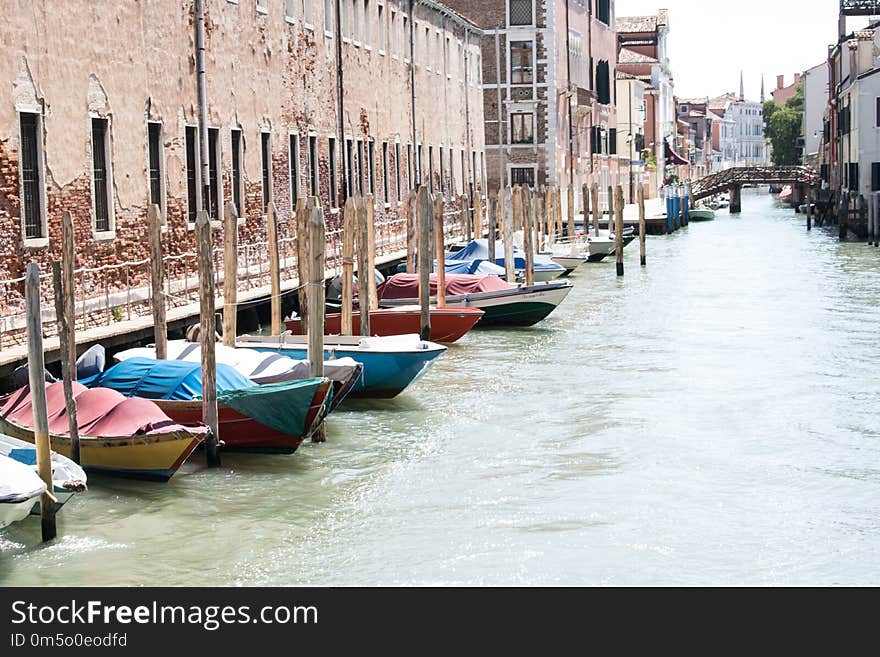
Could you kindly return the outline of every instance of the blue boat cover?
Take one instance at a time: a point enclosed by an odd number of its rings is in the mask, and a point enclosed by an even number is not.
[[[448,273],[450,267],[459,262],[488,261],[489,257],[488,239],[478,239],[472,241],[462,250],[454,253],[448,254],[446,264]],[[534,271],[556,271],[565,270],[562,266],[554,262],[550,256],[538,254],[534,259]],[[514,268],[518,270],[525,270],[525,253],[520,247],[514,247]],[[504,248],[502,241],[496,241],[496,256],[495,264],[502,268],[505,266],[505,260],[503,256]],[[457,273],[473,273],[471,272],[453,272]]]
[[[458,260],[445,261],[445,270],[447,274],[456,275],[499,276],[504,276],[506,272],[504,268],[492,263],[487,260],[472,260],[470,261]],[[435,261],[435,273],[437,269],[437,264]]]
[[[201,398],[202,392],[201,363],[195,362],[158,360],[139,357],[122,362],[101,373],[79,382],[88,387],[104,387],[113,389],[128,397],[138,397],[156,400],[188,401]],[[228,365],[217,363],[217,394],[257,387],[257,385]]]

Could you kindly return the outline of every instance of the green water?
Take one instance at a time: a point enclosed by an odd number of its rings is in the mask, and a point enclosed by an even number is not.
[[[39,546],[39,522],[34,518],[0,533],[0,585],[599,584],[880,584],[880,420],[876,411],[880,395],[880,250],[837,240],[819,229],[807,235],[797,214],[776,207],[769,195],[745,194],[743,213],[734,219],[722,210],[715,222],[694,224],[672,236],[648,238],[648,269],[640,270],[636,242],[627,250],[626,277],[617,281],[613,263],[583,266],[572,278],[577,287],[555,314],[537,328],[475,331],[450,350],[414,389],[395,401],[351,404],[331,417],[326,445],[305,445],[291,457],[227,456],[217,472],[189,463],[166,485],[91,478],[89,492],[75,497],[59,515],[60,540]]]

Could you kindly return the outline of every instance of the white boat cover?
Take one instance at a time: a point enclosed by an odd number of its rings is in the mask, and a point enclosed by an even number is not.
[[[258,384],[276,383],[310,378],[310,366],[308,360],[296,360],[277,353],[267,353],[245,348],[233,347],[216,344],[216,363],[228,365],[249,379]],[[342,358],[324,362],[324,376],[336,382],[344,383],[351,379],[360,364],[350,358]],[[168,341],[168,359],[192,362],[200,362],[200,344],[182,340]],[[137,357],[156,359],[155,347],[133,348],[116,354],[115,359],[120,362]]]
[[[38,497],[47,489],[44,483],[32,468],[6,456],[0,455],[0,503],[14,503],[26,501]]]
[[[87,476],[83,469],[72,460],[52,450],[51,458],[53,483],[55,492],[68,491],[83,491],[86,486]],[[8,457],[29,467],[36,472],[37,465],[36,458],[36,449],[33,444],[4,434],[0,434],[0,456]]]

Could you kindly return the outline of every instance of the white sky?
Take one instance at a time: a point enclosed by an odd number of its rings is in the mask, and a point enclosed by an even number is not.
[[[715,96],[728,91],[739,93],[740,70],[743,70],[746,98],[759,100],[762,72],[765,77],[767,97],[775,87],[777,74],[785,74],[785,85],[792,83],[794,72],[801,72],[824,61],[827,55],[827,46],[837,40],[839,1],[835,0],[739,0],[735,2],[715,0],[616,0],[617,16],[656,14],[660,6],[669,9],[669,58],[674,78],[676,95],[684,97]],[[848,31],[866,25],[866,19],[850,18],[847,23]]]

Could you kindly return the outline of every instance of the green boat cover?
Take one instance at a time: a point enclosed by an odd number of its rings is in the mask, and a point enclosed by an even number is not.
[[[284,433],[299,436],[305,436],[312,427],[306,425],[307,417],[316,389],[326,380],[321,378],[309,378],[300,380],[270,384],[218,393],[218,402],[223,404],[269,427]],[[333,393],[331,386],[324,404],[323,412],[317,416],[320,417],[328,412]]]

